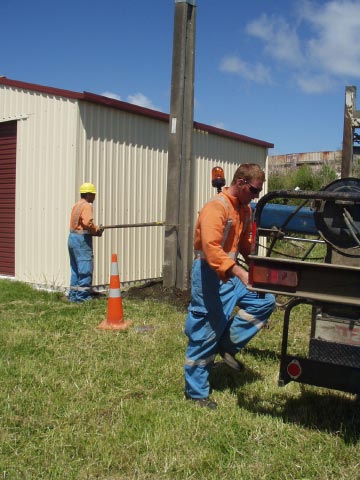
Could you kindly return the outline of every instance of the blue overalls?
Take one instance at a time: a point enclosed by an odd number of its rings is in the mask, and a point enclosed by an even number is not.
[[[71,228],[68,240],[68,249],[69,253],[71,274],[70,281],[69,301],[79,303],[90,300],[92,298],[91,294],[93,271],[93,239],[91,234],[85,230],[81,231],[76,231]],[[74,227],[76,226],[80,214],[81,204],[80,204],[74,218]]]
[[[262,295],[251,291],[236,277],[232,277],[225,283],[221,281],[215,271],[211,269],[204,259],[198,258],[194,260],[192,271],[192,299],[189,306],[185,326],[185,333],[188,338],[185,363],[185,395],[192,398],[207,398],[210,392],[209,379],[210,370],[219,351],[227,352],[234,355],[242,349],[258,332],[265,325],[275,306],[275,297],[271,294]],[[240,308],[232,318],[235,306]]]
[[[80,303],[91,299],[91,293],[93,270],[93,260],[92,235],[85,233],[87,234],[70,233],[68,240],[68,247],[70,259],[70,263],[71,275],[70,282],[69,301]]]

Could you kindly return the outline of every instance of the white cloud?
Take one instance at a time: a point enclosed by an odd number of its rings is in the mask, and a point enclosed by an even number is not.
[[[154,105],[150,99],[143,94],[141,93],[134,93],[136,94],[130,95],[126,98],[128,102],[134,104],[147,108],[151,109],[158,110]]]
[[[246,79],[260,84],[271,83],[271,76],[268,68],[263,65],[259,63],[253,64],[246,63],[237,56],[228,56],[223,58],[220,65],[220,70],[229,73],[234,73]]]
[[[316,33],[307,43],[307,52],[309,57],[314,63],[318,63],[324,70],[334,75],[352,75],[356,77],[360,77],[360,51],[358,47],[360,40],[360,2],[347,0],[343,1],[338,0],[334,0],[320,7],[315,7],[309,2],[305,3],[306,7],[303,15],[305,20],[309,22]]]
[[[246,28],[246,32],[250,35],[257,37],[265,42],[265,52],[277,60],[286,62],[297,66],[303,62],[303,57],[299,40],[295,27],[289,24],[281,17],[262,15],[260,18],[249,23]]]
[[[318,2],[311,0],[299,0],[293,17],[271,16],[264,14],[248,23],[245,30],[247,34],[263,42],[263,51],[258,54],[262,63],[253,64],[247,63],[239,57],[231,56],[225,57],[220,64],[220,69],[225,72],[240,75],[249,80],[259,83],[268,83],[274,72],[281,71],[282,79],[296,77],[295,84],[303,91],[307,93],[320,93],[328,91],[337,84],[355,80],[360,77],[360,16],[360,0],[333,0]]]
[[[303,92],[312,94],[323,93],[331,90],[335,85],[334,80],[329,76],[325,74],[313,75],[309,75],[304,74],[296,76],[295,82],[300,88]]]
[[[222,122],[221,121],[213,123],[213,126],[217,128],[222,129],[224,130],[225,128],[225,124]]]
[[[100,94],[103,96],[117,100],[121,100],[121,97],[118,95],[112,92],[106,91]]]
[[[135,93],[135,94],[127,96],[127,102],[140,106],[151,109],[158,110],[154,105],[151,100],[141,93]],[[100,95],[117,100],[122,100],[120,96],[118,94],[108,91],[104,92]]]

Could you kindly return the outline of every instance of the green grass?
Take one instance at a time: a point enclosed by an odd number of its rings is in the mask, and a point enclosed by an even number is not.
[[[186,341],[183,331],[185,313],[168,304],[149,299],[123,298],[124,317],[132,321],[132,326],[124,332],[101,331],[96,328],[106,316],[106,298],[83,305],[74,305],[63,302],[59,295],[36,291],[20,283],[0,281],[0,406],[0,479],[99,479],[103,480],[134,479],[190,479],[194,480],[243,479],[318,479],[360,479],[360,408],[353,395],[292,383],[281,389],[277,384],[282,322],[282,311],[274,312],[269,328],[265,329],[250,343],[241,356],[246,368],[240,376],[223,365],[213,371],[213,397],[219,404],[217,411],[202,409],[183,399],[183,366]],[[302,319],[306,313],[304,305],[299,312],[295,327],[300,339],[292,341],[291,348],[304,348],[305,337],[302,333]],[[154,327],[148,331],[138,330],[140,326]]]

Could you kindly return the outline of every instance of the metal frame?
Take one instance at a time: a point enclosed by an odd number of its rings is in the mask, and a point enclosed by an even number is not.
[[[289,300],[285,307],[278,384],[283,387],[292,381],[356,394],[360,394],[360,320],[360,266],[326,263],[279,258],[258,256],[261,235],[272,238],[271,247],[268,253],[269,256],[276,241],[287,239],[287,227],[301,208],[293,207],[293,213],[279,220],[282,225],[269,227],[270,218],[261,218],[271,210],[263,208],[274,198],[313,200],[314,211],[319,210],[325,201],[334,202],[334,205],[357,207],[360,203],[360,194],[352,192],[324,191],[315,192],[275,191],[267,194],[259,200],[254,213],[254,223],[255,227],[252,251],[250,256],[249,289],[260,292],[268,292],[289,296]],[[308,355],[304,356],[289,354],[288,349],[290,319],[292,310],[300,304],[312,305],[311,326]],[[322,319],[323,311],[325,319],[321,325],[334,322],[333,336],[328,338],[319,334],[318,324]],[[336,328],[340,321],[342,329],[348,332],[356,332],[356,341],[350,344],[338,335]],[[299,231],[306,236],[306,223],[309,227],[309,233],[314,234],[313,228],[314,224],[313,219],[306,218],[302,223],[295,223]],[[333,317],[326,317],[326,311],[335,312]],[[330,261],[329,253],[324,262]],[[330,243],[323,234],[326,243]],[[356,257],[360,258],[360,250]],[[289,231],[295,232],[290,226]],[[337,318],[338,313],[343,318]],[[330,252],[334,246],[330,245]],[[343,254],[335,248],[336,252]]]
[[[318,303],[310,300],[298,299],[292,299],[285,309],[281,352],[278,384],[282,387],[292,381],[356,394],[360,394],[360,346],[346,346],[351,349],[354,355],[358,357],[359,362],[358,366],[354,366],[344,365],[338,362],[342,359],[334,355],[333,361],[321,359],[321,355],[316,359],[312,357],[311,350],[311,343],[313,338],[316,310],[319,305]],[[301,304],[307,304],[312,305],[312,330],[310,338],[309,356],[307,358],[301,356],[288,354],[288,341],[291,310]],[[300,366],[301,372],[297,378],[289,374],[289,367],[294,361]],[[339,343],[333,342],[326,342],[328,348],[339,348]]]

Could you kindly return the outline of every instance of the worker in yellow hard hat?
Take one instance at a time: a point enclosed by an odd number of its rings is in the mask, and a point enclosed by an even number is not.
[[[80,303],[91,299],[93,268],[93,252],[92,237],[95,236],[101,237],[103,232],[102,228],[94,224],[93,217],[93,204],[96,194],[96,187],[91,183],[83,183],[80,187],[80,200],[73,206],[70,221],[70,231],[68,241],[68,247],[70,259],[71,276],[70,283],[70,289],[68,299],[72,302]]]

